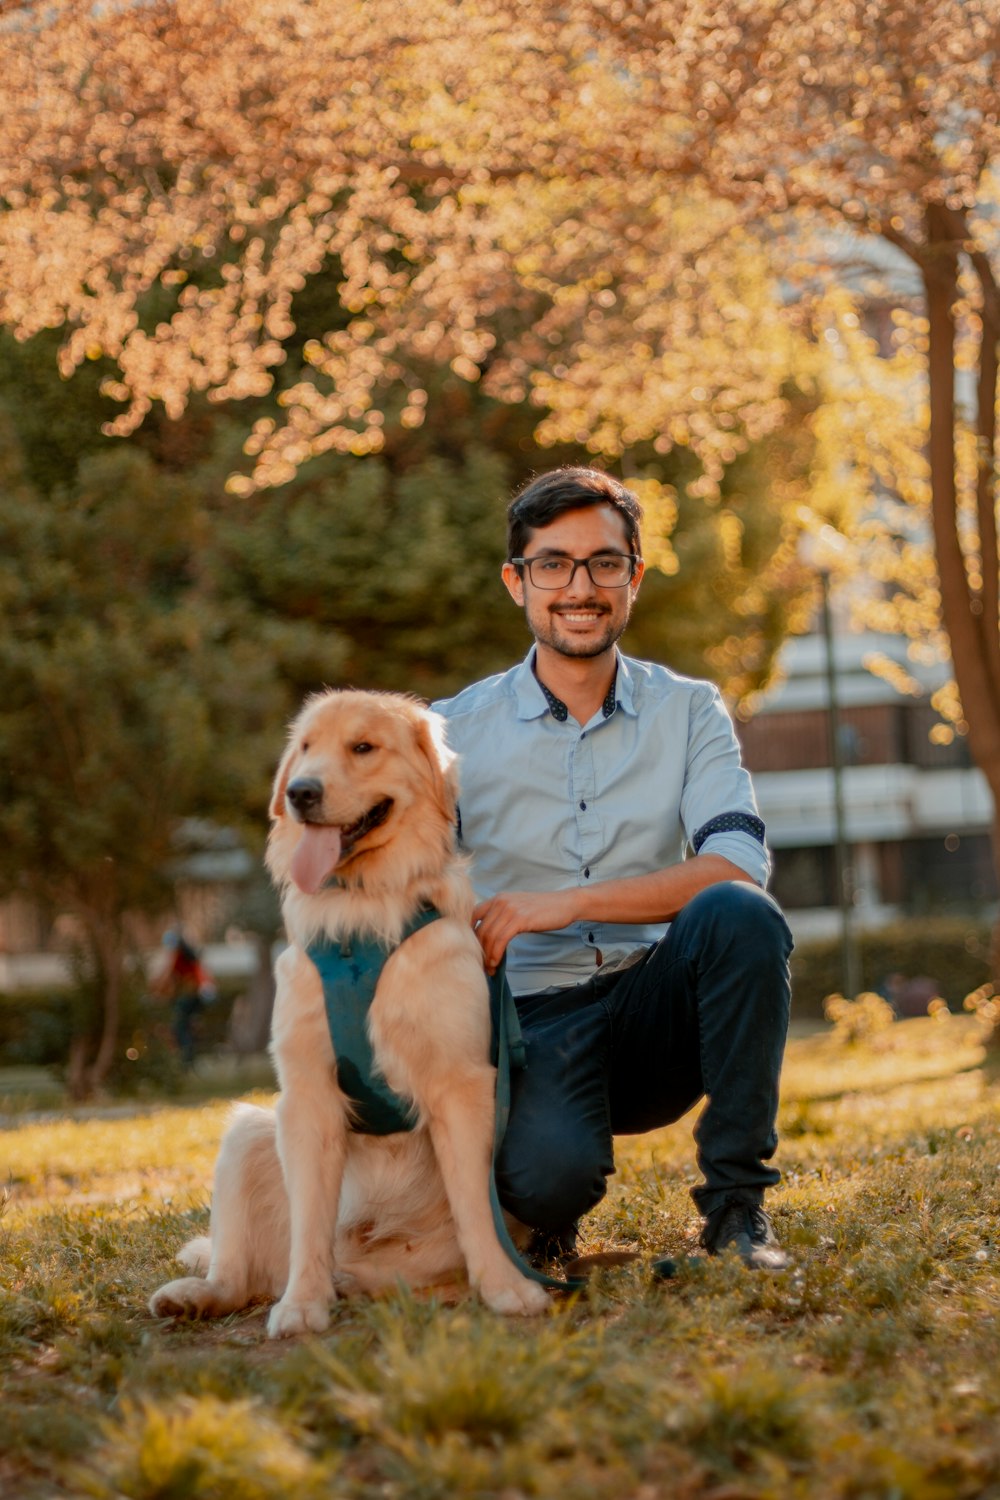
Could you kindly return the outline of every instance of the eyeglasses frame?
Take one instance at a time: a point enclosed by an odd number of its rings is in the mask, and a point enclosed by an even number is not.
[[[514,567],[527,570],[528,577],[533,587],[548,591],[557,591],[571,586],[579,566],[584,568],[593,586],[597,588],[614,589],[627,587],[634,579],[636,567],[641,560],[638,554],[607,551],[598,551],[587,558],[574,558],[562,553],[542,553],[532,558],[514,557],[508,560]],[[628,576],[620,583],[611,584],[598,582],[594,577],[590,569],[590,563],[600,557],[616,556],[630,563]],[[573,565],[570,576],[565,582],[553,585],[541,584],[536,582],[531,572],[531,563],[554,559],[569,560]]]

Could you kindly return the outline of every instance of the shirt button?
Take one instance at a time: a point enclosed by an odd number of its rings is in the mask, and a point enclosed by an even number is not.
[[[588,935],[588,941],[592,943],[596,940],[593,932],[589,932]]]
[[[588,866],[583,872],[585,878],[590,878],[590,870]]]
[[[586,801],[581,801],[579,804],[580,810],[586,810],[587,806]]]

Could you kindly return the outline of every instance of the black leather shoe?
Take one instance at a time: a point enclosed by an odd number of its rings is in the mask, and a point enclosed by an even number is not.
[[[532,1266],[539,1270],[550,1264],[564,1266],[575,1258],[578,1233],[578,1223],[573,1223],[555,1231],[534,1230],[524,1253]]]
[[[747,1267],[781,1272],[791,1264],[788,1254],[779,1245],[769,1217],[760,1205],[731,1199],[707,1218],[699,1243],[711,1255],[719,1255],[733,1250]]]

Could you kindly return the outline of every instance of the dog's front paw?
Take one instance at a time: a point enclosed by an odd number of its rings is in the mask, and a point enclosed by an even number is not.
[[[267,1333],[270,1338],[293,1337],[308,1333],[322,1333],[330,1326],[329,1302],[316,1300],[306,1301],[289,1301],[283,1298],[272,1308],[268,1318]]]
[[[508,1277],[483,1279],[479,1287],[479,1292],[487,1306],[496,1312],[506,1315],[536,1316],[545,1312],[549,1306],[549,1298],[544,1288],[518,1273],[513,1273]]]

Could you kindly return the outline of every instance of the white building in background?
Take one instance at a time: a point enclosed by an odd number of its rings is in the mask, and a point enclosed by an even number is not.
[[[856,928],[876,927],[900,917],[927,914],[995,915],[998,892],[991,848],[992,805],[985,777],[972,765],[964,739],[940,746],[928,738],[938,719],[928,700],[946,674],[916,667],[906,657],[903,639],[841,630],[834,638],[846,837],[854,872]],[[739,728],[746,764],[751,771],[774,860],[772,890],[785,909],[797,940],[835,936],[840,930],[835,875],[835,802],[830,750],[825,641],[819,633],[789,640],[781,656],[784,679],[768,696],[753,719]],[[903,695],[863,665],[872,654],[896,660],[925,689],[922,697]]]

